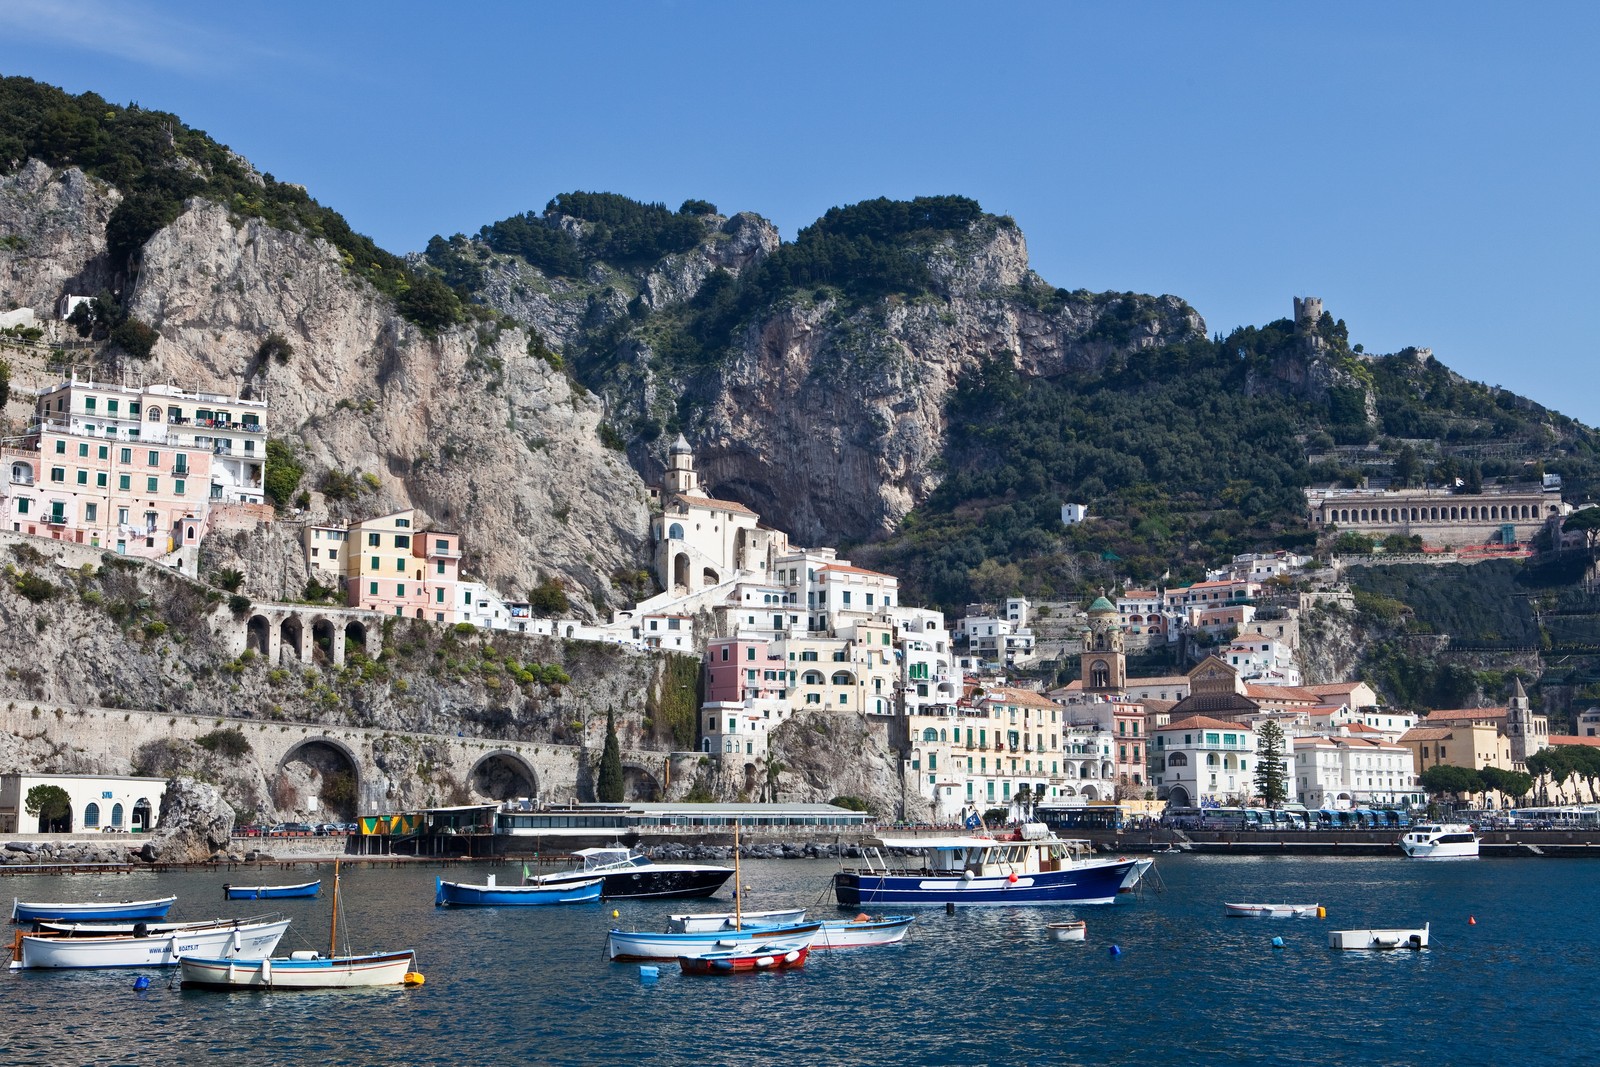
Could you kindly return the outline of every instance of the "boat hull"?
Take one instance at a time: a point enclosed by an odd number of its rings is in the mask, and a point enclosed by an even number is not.
[[[1407,842],[1402,842],[1401,847],[1409,858],[1425,860],[1468,859],[1480,858],[1479,843],[1474,841],[1470,843],[1457,843],[1436,845]]]
[[[786,925],[803,922],[807,911],[803,907],[750,912],[745,912],[737,916],[734,912],[670,915],[670,929],[675,932],[701,932],[733,929],[743,927]]]
[[[799,924],[730,931],[678,932],[610,931],[607,943],[608,958],[620,961],[668,961],[734,950],[747,945],[783,945],[786,949],[810,946],[821,928],[821,921]]]
[[[65,902],[30,902],[14,901],[12,921],[18,923],[53,921],[104,921],[150,919],[162,919],[176,900],[175,896],[138,901],[69,903]]]
[[[1429,947],[1429,923],[1422,928],[1345,930],[1329,932],[1329,948],[1339,950],[1382,950],[1405,949],[1418,950]]]
[[[1229,916],[1242,917],[1301,917],[1316,916],[1321,906],[1317,904],[1296,905],[1284,904],[1225,903],[1226,912]]]
[[[182,987],[228,991],[283,991],[390,986],[403,985],[407,974],[414,969],[414,953],[409,949],[400,952],[360,956],[311,959],[276,958],[252,961],[190,957],[183,958],[179,963]]]
[[[913,916],[890,916],[879,919],[864,920],[826,920],[811,945],[812,949],[827,950],[888,945],[899,943],[904,940],[914,920]]]
[[[748,953],[715,953],[697,957],[679,957],[678,962],[685,975],[717,975],[803,968],[809,951],[807,947],[761,946],[758,950]]]
[[[292,885],[276,886],[234,886],[224,883],[225,899],[238,900],[313,898],[320,894],[321,879],[310,882]]]
[[[834,875],[835,896],[841,907],[958,905],[983,906],[1078,904],[1114,904],[1119,892],[1132,887],[1131,875],[1136,882],[1138,864],[1145,861],[1121,859],[1076,866],[1067,870],[1011,876],[990,875],[953,877],[947,874],[926,872],[841,871]]]
[[[570,886],[513,886],[479,885],[451,882],[436,879],[436,893],[435,906],[444,907],[548,906],[594,902],[600,899],[602,888],[601,878],[593,878]]]
[[[1047,925],[1047,929],[1051,938],[1057,941],[1086,941],[1086,922],[1082,921],[1053,923]]]
[[[97,937],[38,935],[21,935],[11,965],[11,969],[60,969],[177,966],[182,955],[230,956],[237,960],[259,960],[270,956],[290,923],[288,918],[271,922],[196,930],[174,931],[166,935],[139,937],[124,935]]]

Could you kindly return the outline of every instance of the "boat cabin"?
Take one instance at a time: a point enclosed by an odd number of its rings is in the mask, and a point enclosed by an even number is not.
[[[924,838],[884,839],[884,844],[893,850],[921,851],[923,872],[962,875],[970,873],[975,877],[1016,874],[1020,875],[1065,870],[1081,855],[1092,851],[1091,841],[1057,839],[1043,824],[1029,823],[1020,832],[989,837],[975,836]]]

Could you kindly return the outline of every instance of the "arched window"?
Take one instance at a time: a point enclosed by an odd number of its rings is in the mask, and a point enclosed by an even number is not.
[[[669,539],[682,539],[684,535],[684,531],[681,524],[675,522],[670,525],[668,532]]]
[[[1111,681],[1109,666],[1105,661],[1097,660],[1091,664],[1090,673],[1090,688],[1101,689],[1110,687]]]
[[[85,808],[83,817],[83,821],[85,828],[98,828],[100,820],[100,811],[97,803],[91,802]]]
[[[111,816],[111,826],[119,828],[123,827],[124,814],[124,810],[121,803],[117,803],[113,805]]]
[[[926,742],[933,742],[937,740],[937,732],[935,728],[929,727],[924,730],[923,739]]]
[[[153,406],[148,409],[147,416],[148,421],[155,422],[161,422],[163,415],[163,410],[157,406]]]
[[[833,674],[831,680],[831,684],[838,686],[854,685],[854,678],[847,672],[840,671]]]
[[[824,678],[821,672],[814,671],[807,671],[802,677],[803,684],[810,686],[818,686],[824,684]]]
[[[1207,755],[1207,765],[1214,767],[1218,765],[1218,757],[1216,753],[1211,753]]]
[[[1187,756],[1181,752],[1174,752],[1168,757],[1166,762],[1169,767],[1182,766],[1187,766]]]

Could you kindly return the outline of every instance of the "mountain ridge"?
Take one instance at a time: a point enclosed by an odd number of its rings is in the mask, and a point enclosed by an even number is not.
[[[466,533],[474,572],[510,591],[556,575],[586,613],[603,614],[636,595],[646,559],[647,485],[660,475],[666,440],[687,433],[708,483],[805,543],[833,544],[904,575],[909,594],[951,608],[1010,583],[1033,596],[1074,595],[1112,580],[1194,575],[1220,555],[1250,547],[1309,544],[1297,493],[1306,483],[1378,477],[1512,479],[1551,471],[1587,495],[1597,471],[1594,431],[1510,392],[1468,382],[1423,351],[1370,357],[1329,313],[1207,337],[1205,322],[1181,298],[1054,288],[1033,272],[1017,225],[958,195],[867,201],[833,209],[786,243],[762,217],[689,200],[676,211],[604,193],[562,193],[546,206],[402,256],[372,255],[340,216],[172,117],[4,78],[6,99],[26,102],[0,121],[0,214],[11,240],[0,248],[0,303],[36,305],[77,285],[105,285],[109,318],[146,326],[146,354],[102,340],[101,366],[268,393],[308,472],[309,518],[412,505]],[[350,500],[317,491],[356,471],[376,477],[379,490]],[[1087,503],[1097,522],[1063,529],[1055,512],[1064,501]],[[264,336],[282,336],[295,354],[283,363],[259,357]]]

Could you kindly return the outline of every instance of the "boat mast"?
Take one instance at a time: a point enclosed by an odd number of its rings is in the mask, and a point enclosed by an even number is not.
[[[735,891],[735,930],[742,930],[742,876],[740,870],[740,858],[739,837],[740,821],[737,815],[734,830]]]
[[[330,958],[337,956],[337,926],[339,902],[339,860],[335,858],[334,883],[332,902],[332,918],[330,926]]]

